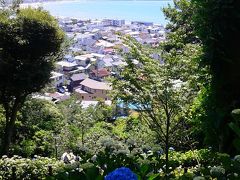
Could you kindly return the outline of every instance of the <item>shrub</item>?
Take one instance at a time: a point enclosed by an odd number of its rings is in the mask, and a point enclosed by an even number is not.
[[[3,156],[3,157],[0,161],[0,179],[10,179],[14,177],[17,179],[27,179],[25,180],[32,179],[43,179],[48,175],[50,175],[49,168],[51,165],[51,171],[52,175],[56,174],[59,171],[64,167],[63,163],[54,159],[50,159],[50,158],[36,156],[32,159],[24,158],[19,157],[21,156],[14,156],[11,158],[9,158],[5,156]]]
[[[133,173],[130,169],[125,167],[120,167],[122,168],[119,168],[110,173],[106,176],[105,175],[105,180],[117,180],[115,179],[122,180],[136,180],[138,179],[136,175],[136,174]]]

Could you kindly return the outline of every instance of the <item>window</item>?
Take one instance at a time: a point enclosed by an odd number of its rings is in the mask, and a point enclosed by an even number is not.
[[[82,96],[82,99],[84,99],[84,96]]]

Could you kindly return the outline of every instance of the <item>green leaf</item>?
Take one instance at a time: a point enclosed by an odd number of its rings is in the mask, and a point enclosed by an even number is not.
[[[235,148],[240,151],[240,139],[235,139],[233,142]]]
[[[235,123],[231,122],[230,124],[229,122],[229,126],[238,136],[240,139],[240,129]]]
[[[153,174],[147,179],[149,180],[153,180],[159,178],[159,174]]]
[[[144,176],[146,174],[149,168],[149,165],[145,164],[143,164],[140,169],[141,172]]]

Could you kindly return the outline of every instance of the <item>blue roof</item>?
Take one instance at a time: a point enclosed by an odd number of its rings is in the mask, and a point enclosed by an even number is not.
[[[143,110],[147,108],[151,108],[150,107],[149,105],[145,105],[145,106],[140,104],[128,103],[124,103],[124,102],[120,100],[117,104],[118,107],[122,108],[126,107],[132,110]]]

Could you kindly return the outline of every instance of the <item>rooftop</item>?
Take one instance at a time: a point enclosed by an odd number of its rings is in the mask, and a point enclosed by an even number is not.
[[[110,90],[112,89],[109,84],[105,83],[106,82],[101,82],[88,78],[84,80],[80,83],[80,84],[84,86],[88,87],[92,89],[106,90]]]
[[[96,42],[96,46],[110,47],[114,47],[114,44],[111,43],[103,40],[99,40]]]
[[[108,70],[104,68],[96,70],[92,70],[91,74],[92,73],[97,77],[102,77],[109,76],[110,75],[110,71],[109,73]]]
[[[51,77],[49,78],[53,79],[57,77],[59,77],[63,76],[63,74],[56,72],[51,72]]]
[[[87,78],[87,75],[83,73],[78,73],[80,74],[73,74],[70,79],[73,81],[78,81],[83,80]]]
[[[91,94],[88,92],[84,91],[80,88],[76,88],[78,89],[75,89],[75,92],[82,94]]]
[[[60,61],[55,64],[65,67],[73,67],[78,65],[75,63],[73,63],[65,61]]]

